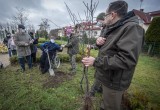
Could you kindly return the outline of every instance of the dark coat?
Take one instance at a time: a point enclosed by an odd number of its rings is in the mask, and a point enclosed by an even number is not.
[[[124,90],[128,88],[131,82],[135,69],[141,49],[142,46],[144,41],[144,35],[145,31],[144,30],[138,23],[138,17],[135,16],[133,12],[130,12],[127,16],[117,22],[109,27],[108,28],[106,34],[106,43],[102,46],[99,49],[99,53],[97,58],[95,59],[94,66],[96,69],[96,78],[104,85],[109,88],[117,90]]]
[[[79,41],[78,36],[72,35],[71,35],[66,46],[68,49],[67,53],[71,55],[74,55],[79,53]]]
[[[40,49],[42,50],[43,54],[47,55],[47,52],[46,54],[45,49],[47,49],[50,56],[51,56],[55,55],[57,51],[61,50],[61,46],[57,45],[59,44],[53,43],[49,41],[50,42],[46,42],[40,45]]]

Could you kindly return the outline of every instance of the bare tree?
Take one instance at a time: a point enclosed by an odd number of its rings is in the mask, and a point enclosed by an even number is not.
[[[48,24],[49,20],[45,18],[43,18],[41,24],[40,25],[42,29],[40,30],[46,30],[47,31],[50,27],[49,22]]]
[[[17,12],[16,15],[13,16],[13,22],[16,24],[21,24],[25,25],[28,20],[28,16],[29,14],[27,10],[23,8],[16,7]]]

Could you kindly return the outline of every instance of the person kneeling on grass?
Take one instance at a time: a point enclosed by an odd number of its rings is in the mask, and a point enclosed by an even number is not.
[[[47,53],[48,52],[50,60],[55,57],[57,51],[61,51],[64,49],[62,47],[55,43],[54,38],[52,35],[51,38],[49,42],[46,42],[40,45],[40,49],[42,50],[42,54],[40,60],[40,69],[43,75],[45,73],[49,70],[49,63]]]

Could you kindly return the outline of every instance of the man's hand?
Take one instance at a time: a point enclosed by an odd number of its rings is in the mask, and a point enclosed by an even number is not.
[[[29,46],[29,44],[27,43],[25,43],[25,46]]]
[[[66,47],[64,46],[66,45],[61,45],[62,48]]]
[[[92,66],[94,64],[95,58],[90,56],[91,57],[85,57],[82,59],[82,63],[86,66]]]
[[[92,49],[94,49],[94,45],[87,45],[87,48]]]
[[[30,40],[29,44],[30,43],[31,44],[33,44],[34,40],[35,39]]]
[[[44,49],[44,50],[47,54],[48,50],[48,49]]]
[[[104,45],[105,41],[106,43],[106,38],[100,37],[98,37],[96,41],[96,44],[100,46]]]

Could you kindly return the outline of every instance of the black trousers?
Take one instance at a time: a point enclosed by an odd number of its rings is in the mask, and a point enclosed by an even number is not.
[[[42,54],[40,60],[40,67],[41,71],[43,74],[47,72],[49,68],[49,64],[47,55],[46,54]]]
[[[36,63],[36,53],[37,52],[31,54],[32,63]]]

